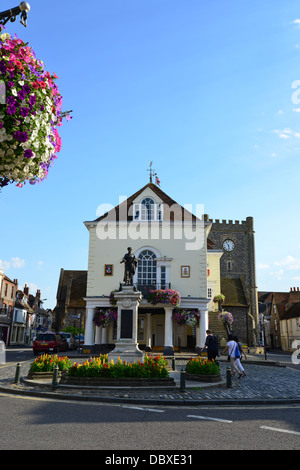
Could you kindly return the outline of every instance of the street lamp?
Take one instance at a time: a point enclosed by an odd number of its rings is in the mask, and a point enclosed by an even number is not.
[[[4,26],[9,20],[12,22],[16,21],[16,17],[20,14],[21,15],[21,19],[20,23],[27,27],[27,19],[28,15],[27,15],[30,10],[30,6],[28,2],[22,1],[19,6],[13,8],[0,13],[0,25]]]

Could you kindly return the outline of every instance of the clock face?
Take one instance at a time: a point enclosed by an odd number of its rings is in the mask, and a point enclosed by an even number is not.
[[[226,239],[223,243],[223,249],[228,252],[233,251],[233,250],[235,246],[234,242],[230,239]]]

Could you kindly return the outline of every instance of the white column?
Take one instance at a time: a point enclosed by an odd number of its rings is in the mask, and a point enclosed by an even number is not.
[[[152,317],[151,313],[147,313],[146,316],[146,350],[151,350],[152,344]]]
[[[95,333],[95,344],[101,344],[101,338],[102,330],[102,326],[98,326],[94,329],[96,330]]]
[[[199,346],[199,348],[203,348],[205,344],[206,336],[206,331],[208,328],[208,309],[201,309],[200,311],[200,315],[199,328],[197,328],[196,333],[197,331],[196,346],[196,350]]]
[[[107,344],[108,340],[108,327],[106,327],[104,328],[103,326],[102,331],[102,344]]]
[[[87,345],[94,345],[94,327],[93,322],[94,312],[94,308],[87,308],[85,323],[85,333],[84,344]]]
[[[164,354],[169,351],[172,355],[173,347],[173,330],[172,313],[173,307],[165,307],[165,329],[164,350]]]

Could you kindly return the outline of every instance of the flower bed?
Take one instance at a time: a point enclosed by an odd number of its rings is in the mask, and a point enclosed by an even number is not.
[[[68,370],[72,365],[72,363],[68,357],[58,357],[57,355],[53,356],[47,354],[43,354],[36,358],[34,362],[30,365],[30,369],[27,378],[32,379],[45,379],[52,378],[53,374],[54,367],[57,365],[59,369],[59,376],[61,376],[62,372]]]
[[[100,355],[99,357],[88,360],[82,364],[74,363],[72,367],[68,371],[68,377],[107,377],[111,378],[128,377],[132,377],[137,378],[141,377],[163,378],[168,377],[169,374],[166,368],[167,362],[162,356],[149,357],[146,355],[143,362],[140,361],[132,363],[128,363],[119,359],[115,364],[113,360],[108,362],[108,355]]]
[[[164,304],[170,304],[174,306],[178,306],[181,302],[181,298],[180,293],[176,291],[171,289],[158,289],[156,290],[150,290],[148,298],[148,302],[154,305],[161,303]]]
[[[175,385],[174,379],[169,377],[169,374],[166,368],[167,362],[162,356],[149,357],[146,355],[143,362],[140,361],[132,363],[128,363],[119,359],[115,364],[112,359],[109,363],[107,355],[103,355],[86,361],[82,364],[75,363],[62,378],[60,383],[70,385],[128,386],[148,386],[161,385],[171,386]]]
[[[31,185],[41,181],[47,176],[49,168],[57,157],[56,155],[61,149],[61,140],[57,128],[62,125],[62,119],[65,115],[69,119],[68,113],[61,113],[62,99],[55,82],[58,77],[45,71],[43,62],[37,59],[33,50],[17,37],[11,38],[8,33],[0,35],[0,72],[1,102],[6,104],[0,111],[0,188],[15,181],[20,188],[27,180]]]
[[[207,382],[216,382],[221,380],[220,372],[219,367],[214,360],[210,360],[199,358],[193,358],[188,361],[186,367],[186,380],[197,380]]]

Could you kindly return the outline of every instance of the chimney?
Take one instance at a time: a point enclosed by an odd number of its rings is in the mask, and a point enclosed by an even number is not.
[[[26,283],[23,291],[26,296],[29,296],[29,288]]]
[[[41,292],[42,291],[38,290],[36,292],[36,299],[37,297],[40,301],[41,296]]]

